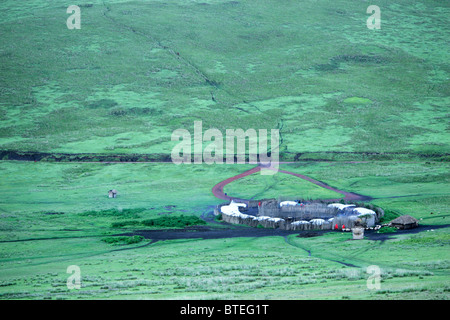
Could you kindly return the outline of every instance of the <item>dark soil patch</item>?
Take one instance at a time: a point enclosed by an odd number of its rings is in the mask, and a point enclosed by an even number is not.
[[[329,62],[325,64],[319,64],[315,66],[316,70],[324,72],[337,71],[340,67],[341,63],[348,63],[371,64],[379,64],[386,63],[390,60],[388,58],[380,56],[364,55],[339,55],[331,58]]]
[[[316,232],[303,232],[298,235],[297,236],[297,237],[302,238],[308,238],[320,236],[322,235],[322,233]]]
[[[223,228],[219,229],[206,226],[192,226],[187,228],[179,229],[155,230],[138,230],[130,233],[118,234],[121,236],[125,236],[140,235],[147,239],[151,239],[155,241],[164,240],[187,239],[216,239],[240,237],[255,237],[278,236],[286,236],[286,235],[299,233],[299,231],[289,231],[277,229],[253,228],[231,228],[227,229]]]
[[[166,154],[108,154],[86,153],[54,153],[36,152],[26,151],[4,150],[0,150],[0,160],[32,161],[36,162],[40,161],[47,162],[85,162],[87,163],[92,162],[105,163],[136,162],[171,162],[171,156]]]
[[[106,163],[127,162],[172,162],[171,155],[159,153],[147,154],[113,154],[91,153],[53,153],[13,150],[0,150],[0,160],[32,161],[65,162],[102,162]],[[409,160],[413,157],[417,157],[423,159],[430,159],[436,161],[441,161],[448,162],[450,153],[423,153],[401,152],[355,152],[333,151],[294,153],[285,151],[284,153],[292,155],[294,162],[299,161],[307,161],[318,162],[339,160],[340,161],[348,160],[348,161],[357,159],[370,161],[379,160],[400,160],[402,159]],[[192,155],[192,162],[194,159],[194,155]],[[280,155],[282,160],[284,155]]]
[[[118,236],[130,236],[137,235],[142,236],[146,239],[150,239],[154,241],[184,239],[216,239],[240,237],[256,237],[279,236],[285,237],[291,234],[297,234],[297,237],[302,238],[318,237],[322,235],[326,232],[334,232],[330,230],[317,231],[313,232],[309,231],[287,230],[263,228],[255,228],[238,226],[230,228],[216,228],[208,226],[191,226],[180,229],[138,230],[131,232],[116,235]],[[380,234],[372,230],[366,230],[365,237],[369,240],[377,240],[382,241],[390,239],[399,234],[413,234],[432,229],[434,230],[449,227],[450,225],[422,225],[417,228],[405,230],[399,230],[394,233],[389,233]]]
[[[446,224],[442,225],[419,225],[417,228],[401,230],[397,230],[396,232],[390,233],[377,233],[376,231],[370,230],[366,230],[364,234],[365,238],[369,240],[379,241],[383,241],[382,242],[386,240],[393,239],[393,235],[394,236],[402,234],[414,234],[429,230],[435,230],[445,228],[449,228],[450,224]]]

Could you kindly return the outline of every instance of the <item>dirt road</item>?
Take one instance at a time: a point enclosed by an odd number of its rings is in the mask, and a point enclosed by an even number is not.
[[[314,179],[304,175],[284,170],[278,170],[278,173],[288,174],[305,180],[332,191],[334,191],[343,195],[343,198],[331,199],[325,199],[328,201],[338,201],[342,199],[348,201],[369,201],[373,199],[371,197],[355,193],[344,191],[330,186],[323,182]],[[212,192],[217,198],[230,201],[233,200],[247,203],[248,199],[243,199],[231,196],[224,193],[224,187],[228,184],[232,182],[252,174],[256,173],[260,171],[262,167],[261,166],[257,166],[238,175],[229,178],[217,184],[212,188]]]

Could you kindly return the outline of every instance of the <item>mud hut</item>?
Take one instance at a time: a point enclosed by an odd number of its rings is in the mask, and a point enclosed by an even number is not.
[[[117,196],[117,191],[114,189],[110,190],[108,192],[108,197],[111,198],[116,198]]]
[[[419,223],[419,221],[413,217],[409,215],[404,215],[395,219],[390,222],[389,226],[394,227],[398,229],[410,229],[418,227]]]
[[[350,230],[352,230],[353,239],[355,240],[359,240],[364,239],[364,227],[361,225],[362,221],[361,219],[356,219],[354,227]]]

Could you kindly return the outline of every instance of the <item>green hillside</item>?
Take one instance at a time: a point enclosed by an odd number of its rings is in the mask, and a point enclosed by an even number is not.
[[[445,18],[450,7],[441,1],[378,1],[382,14],[382,25],[380,31],[366,28],[366,3],[358,1],[275,1],[88,1],[81,5],[81,30],[69,30],[65,23],[68,16],[64,1],[35,1],[19,4],[15,1],[2,2],[1,98],[0,149],[7,150],[76,153],[169,153],[175,143],[170,141],[172,131],[178,128],[193,130],[194,120],[203,121],[203,128],[281,129],[283,159],[292,159],[297,153],[332,151],[371,152],[449,153],[447,108],[450,103],[448,79],[448,24]]]
[[[381,12],[381,29],[367,28],[369,2],[350,0],[133,0],[83,0],[76,3],[81,11],[81,29],[68,29],[67,0],[1,0],[0,9],[0,300],[19,299],[237,299],[241,300],[260,299],[412,299],[448,300],[450,284],[449,225],[450,192],[449,75],[450,2],[439,0],[377,0]],[[229,196],[248,199],[277,198],[329,199],[343,196],[322,185],[364,196],[385,211],[384,224],[405,213],[419,219],[418,229],[381,233],[369,229],[363,240],[353,241],[350,232],[302,232],[280,235],[277,230],[226,224],[213,214],[215,207],[226,202],[213,196],[212,187],[253,168],[257,164],[172,164],[170,156],[177,142],[170,139],[175,129],[186,129],[193,135],[195,121],[201,121],[203,130],[218,129],[225,137],[226,129],[278,129],[280,134],[280,169],[312,178],[317,184],[281,173],[273,175],[253,174],[227,184],[222,190]],[[367,286],[367,268],[370,264],[381,267],[381,287],[375,291]],[[71,290],[67,285],[69,265],[81,269],[81,288]],[[118,198],[107,198],[110,189],[117,189]]]

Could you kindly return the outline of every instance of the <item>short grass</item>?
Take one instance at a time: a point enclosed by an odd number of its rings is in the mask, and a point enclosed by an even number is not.
[[[165,241],[132,250],[111,251],[110,247],[102,252],[94,251],[87,255],[71,254],[48,261],[45,265],[48,271],[43,271],[39,260],[29,258],[25,264],[15,263],[15,271],[4,268],[1,290],[2,298],[29,299],[132,299],[138,297],[152,299],[312,299],[352,299],[356,298],[375,299],[448,299],[449,285],[447,279],[449,259],[435,259],[436,255],[444,253],[445,248],[436,246],[431,249],[425,244],[411,247],[401,244],[368,242],[364,243],[348,242],[349,235],[331,234],[309,240],[292,237],[287,243],[281,236],[256,239],[189,240]],[[366,264],[381,264],[381,288],[377,290],[368,290]],[[66,286],[67,277],[66,268],[70,263],[80,266],[82,287],[78,290],[69,290]],[[353,262],[355,257],[364,264],[353,267],[347,267],[335,261]],[[295,245],[291,240],[312,248],[312,257]],[[93,247],[102,248],[109,245],[90,239]],[[418,260],[416,250],[425,257]],[[332,258],[323,257],[324,253]],[[397,259],[400,253],[403,259]],[[327,250],[332,246],[337,248]]]
[[[380,1],[376,4],[382,9],[382,30],[370,30],[366,28],[367,3],[350,0],[331,1],[257,1],[173,1],[166,3],[158,1],[92,1],[81,4],[82,30],[68,30],[65,24],[67,2],[33,0],[22,4],[3,0],[0,28],[2,36],[0,92],[0,148],[5,149],[56,152],[162,153],[169,154],[174,144],[170,139],[173,129],[184,128],[193,131],[194,120],[202,120],[204,129],[217,128],[224,133],[226,129],[280,129],[282,140],[282,158],[293,159],[298,153],[324,151],[436,153],[449,153],[447,108],[449,104],[447,30],[448,5],[441,1]]]
[[[409,214],[418,218],[426,218],[429,223],[439,223],[439,218],[444,221],[448,213],[448,198],[450,177],[448,173],[449,167],[447,163],[431,162],[416,162],[370,161],[368,162],[330,164],[326,163],[317,164],[312,162],[287,165],[281,167],[293,172],[305,174],[335,187],[339,186],[343,190],[363,194],[375,198],[372,202],[377,205],[401,214]]]
[[[366,184],[373,181],[372,172],[382,173],[376,193],[385,196],[374,200],[375,204],[402,214],[411,214],[429,226],[426,231],[416,234],[386,233],[386,239],[353,241],[350,233],[333,232],[312,238],[284,237],[173,240],[152,243],[148,240],[127,244],[128,238],[115,238],[116,234],[153,227],[128,222],[190,215],[196,217],[213,210],[212,204],[222,202],[211,195],[211,188],[219,181],[247,170],[250,166],[222,165],[205,166],[162,164],[85,164],[61,163],[22,163],[3,161],[1,165],[3,177],[1,190],[8,193],[8,200],[1,203],[0,293],[2,299],[134,299],[138,298],[165,299],[326,299],[448,299],[449,282],[448,228],[441,228],[447,224],[448,192],[442,188],[439,177],[419,184],[426,189],[433,187],[438,195],[416,195],[411,185],[430,174],[439,176],[445,173],[446,164],[433,162],[433,171],[424,170],[430,165],[423,163],[410,163],[409,174],[400,163],[303,163],[282,165],[282,169],[305,173],[338,187],[360,193],[366,190]],[[125,174],[129,180],[117,189],[120,195],[115,199],[108,199],[106,185],[99,188],[99,182],[110,176],[112,171],[117,178]],[[369,274],[365,271],[368,265],[378,265],[382,271],[381,290],[369,290],[366,285]],[[71,265],[81,266],[82,289],[68,290],[66,268]],[[163,184],[140,193],[149,182]],[[388,174],[397,187],[382,183]],[[44,197],[40,197],[42,184],[49,190]],[[72,190],[78,190],[78,197],[70,198]],[[31,177],[25,182],[20,179],[20,174]],[[288,191],[289,184],[282,184],[283,190]],[[60,177],[72,177],[63,182]],[[63,185],[73,186],[66,190]]]
[[[253,200],[274,198],[277,199],[286,199],[284,198],[310,200],[321,199],[334,199],[343,198],[342,194],[320,187],[312,183],[287,174],[263,175],[256,173],[237,180],[225,186],[224,191],[231,196],[244,199],[255,199]]]
[[[386,233],[384,240],[351,241],[349,233],[330,233],[314,238],[281,237],[179,240],[152,242],[138,238],[113,238],[118,233],[143,228],[142,221],[184,216],[199,218],[221,203],[210,191],[216,183],[250,169],[252,165],[174,165],[170,163],[65,163],[0,161],[0,299],[152,299],[449,299],[448,210],[449,206],[448,127],[449,84],[448,19],[450,8],[446,1],[376,1],[382,12],[382,29],[369,31],[366,26],[368,3],[354,0],[292,1],[261,0],[257,1],[150,1],[104,0],[81,1],[82,30],[67,30],[67,1],[58,0],[1,1],[0,36],[0,149],[57,153],[170,154],[175,142],[170,141],[173,130],[183,128],[193,132],[194,121],[202,121],[204,129],[279,129],[281,134],[280,159],[298,162],[282,165],[282,169],[305,174],[340,189],[373,197],[372,203],[397,214],[410,214],[429,227],[417,234]],[[297,196],[314,198],[335,197],[328,191],[280,173],[274,176],[251,176],[227,186],[229,195],[251,197]],[[368,290],[366,266],[377,265],[383,269],[381,290]],[[67,290],[67,266],[81,266],[82,289]],[[107,192],[114,187],[120,193],[117,199],[108,199]]]

